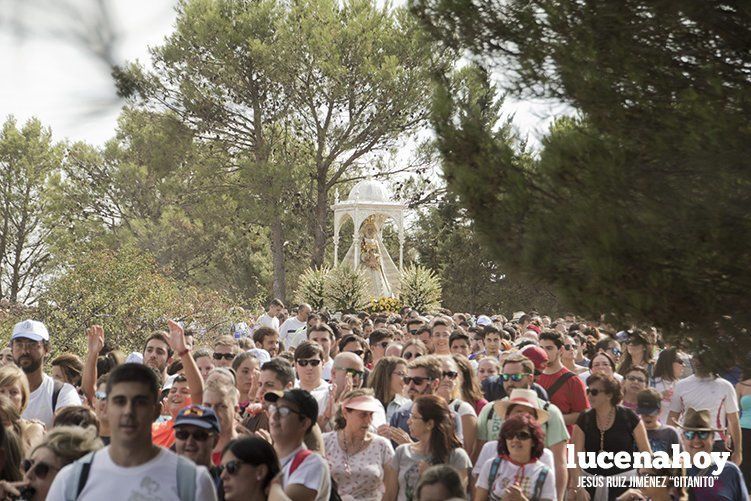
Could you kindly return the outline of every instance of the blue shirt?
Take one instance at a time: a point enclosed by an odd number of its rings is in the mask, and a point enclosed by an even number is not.
[[[716,477],[713,487],[693,487],[689,489],[691,499],[698,501],[748,501],[748,492],[740,470],[737,465],[728,461],[725,465],[722,472]],[[687,476],[695,476],[700,472],[699,469],[694,467],[687,470]],[[714,471],[715,467],[713,464],[708,471]],[[710,476],[707,472],[706,476]]]

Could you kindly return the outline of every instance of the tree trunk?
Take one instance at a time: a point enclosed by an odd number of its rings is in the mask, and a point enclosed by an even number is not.
[[[318,179],[316,189],[316,202],[313,213],[311,217],[313,218],[311,228],[314,238],[314,244],[311,257],[312,267],[319,267],[323,265],[327,241],[327,221],[329,208],[328,205],[328,193],[325,180]]]
[[[286,301],[286,273],[285,269],[284,234],[283,227],[280,215],[272,215],[271,234],[271,247],[273,263],[273,293],[274,297]]]

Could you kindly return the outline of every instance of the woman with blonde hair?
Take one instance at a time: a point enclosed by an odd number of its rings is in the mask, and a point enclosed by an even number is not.
[[[29,450],[41,440],[44,435],[44,425],[36,421],[27,420],[20,417],[28,404],[30,395],[29,384],[26,376],[22,370],[14,365],[7,365],[0,368],[0,396],[6,397],[19,417],[15,422],[15,416],[11,416],[8,412],[5,412],[3,418],[8,420],[4,425],[12,424],[17,427],[23,450],[25,451]]]
[[[406,374],[407,361],[399,357],[388,356],[379,360],[375,365],[368,379],[368,387],[372,388],[375,397],[381,404],[384,408],[386,415],[386,421],[388,422],[393,414],[403,405],[410,401],[401,394],[404,386],[403,378]]]
[[[68,426],[62,426],[53,429],[22,463],[24,474],[23,482],[12,485],[6,482],[0,482],[0,498],[4,498],[22,495],[20,491],[24,491],[24,499],[31,501],[44,501],[47,497],[49,489],[57,473],[64,467],[91,452],[102,448],[103,444],[96,434],[96,430],[92,427],[84,428]]]

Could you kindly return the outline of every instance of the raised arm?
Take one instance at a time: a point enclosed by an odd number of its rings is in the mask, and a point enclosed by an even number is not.
[[[168,320],[169,332],[168,339],[170,346],[175,354],[182,362],[184,374],[186,378],[190,391],[192,403],[197,404],[202,404],[204,386],[202,377],[198,368],[185,342],[184,329],[176,322]]]
[[[96,382],[98,377],[97,370],[97,361],[99,354],[104,346],[104,331],[102,326],[98,325],[93,325],[86,330],[87,342],[87,352],[82,375],[81,388],[90,407],[93,401],[96,390]]]

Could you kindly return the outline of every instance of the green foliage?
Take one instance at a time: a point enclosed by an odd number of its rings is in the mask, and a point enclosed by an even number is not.
[[[595,317],[605,313],[625,324],[651,323],[662,328],[668,340],[723,354],[730,345],[745,354],[751,350],[747,329],[751,321],[751,267],[751,170],[747,167],[751,149],[751,102],[747,69],[751,61],[745,42],[736,35],[750,30],[748,13],[716,3],[682,1],[669,3],[602,1],[592,8],[582,8],[580,2],[543,0],[506,2],[501,9],[484,9],[482,2],[416,0],[412,6],[430,31],[453,47],[468,49],[481,59],[506,70],[506,88],[520,96],[558,99],[576,108],[578,118],[558,121],[544,138],[539,157],[532,160],[516,140],[498,133],[498,118],[493,106],[495,92],[483,71],[477,70],[479,85],[468,85],[445,79],[436,97],[434,119],[447,180],[499,261],[505,266],[552,280],[564,301],[578,313]]]
[[[313,266],[322,266],[332,230],[330,220],[331,191],[338,185],[346,185],[390,154],[398,145],[426,124],[432,87],[431,70],[451,58],[449,51],[435,51],[407,9],[376,5],[368,0],[320,0],[298,1],[184,0],[179,3],[175,32],[153,52],[151,71],[135,64],[116,70],[119,91],[140,109],[172,110],[181,123],[203,142],[224,153],[237,178],[234,183],[220,183],[222,193],[242,193],[238,217],[269,227],[275,296],[284,297],[287,271],[299,272],[286,256],[309,257]],[[299,246],[300,252],[285,243]]]
[[[368,279],[362,270],[353,270],[347,266],[341,265],[334,268],[327,274],[325,282],[325,305],[332,311],[339,311],[343,313],[353,313],[364,310],[370,299],[368,292],[370,285]]]
[[[46,224],[50,209],[50,202],[46,188],[51,178],[58,173],[63,162],[63,145],[53,143],[51,130],[43,127],[38,119],[30,119],[20,129],[12,116],[5,121],[0,132],[0,299],[6,299],[12,302],[33,303],[39,291],[42,281],[51,268],[50,249],[50,226]]]
[[[424,266],[437,272],[442,285],[442,306],[454,312],[467,312],[478,314],[493,312],[506,313],[519,310],[526,311],[535,310],[551,315],[562,314],[562,306],[548,285],[540,281],[516,276],[511,270],[505,269],[491,253],[486,243],[480,239],[466,213],[459,205],[456,195],[448,195],[443,197],[434,205],[420,211],[414,225],[414,230],[407,244],[417,251],[419,262]]]
[[[400,279],[400,284],[399,299],[403,305],[423,313],[433,312],[441,307],[441,298],[442,292],[440,280],[435,272],[419,265],[410,265],[401,272]]]
[[[46,324],[51,334],[51,343],[55,352],[69,351],[80,354],[86,351],[85,329],[95,323],[104,327],[108,343],[126,352],[142,350],[144,341],[152,331],[165,329],[167,319],[171,318],[201,326],[210,338],[226,328],[229,303],[217,293],[208,293],[182,283],[164,274],[151,257],[134,248],[125,248],[117,252],[106,250],[84,252],[71,261],[65,271],[54,278],[40,298],[37,311],[38,318]]]
[[[319,310],[324,308],[326,299],[326,280],[328,275],[332,270],[327,267],[318,267],[314,268],[309,268],[302,273],[298,280],[298,287],[295,296],[296,303],[309,303],[314,310]]]

